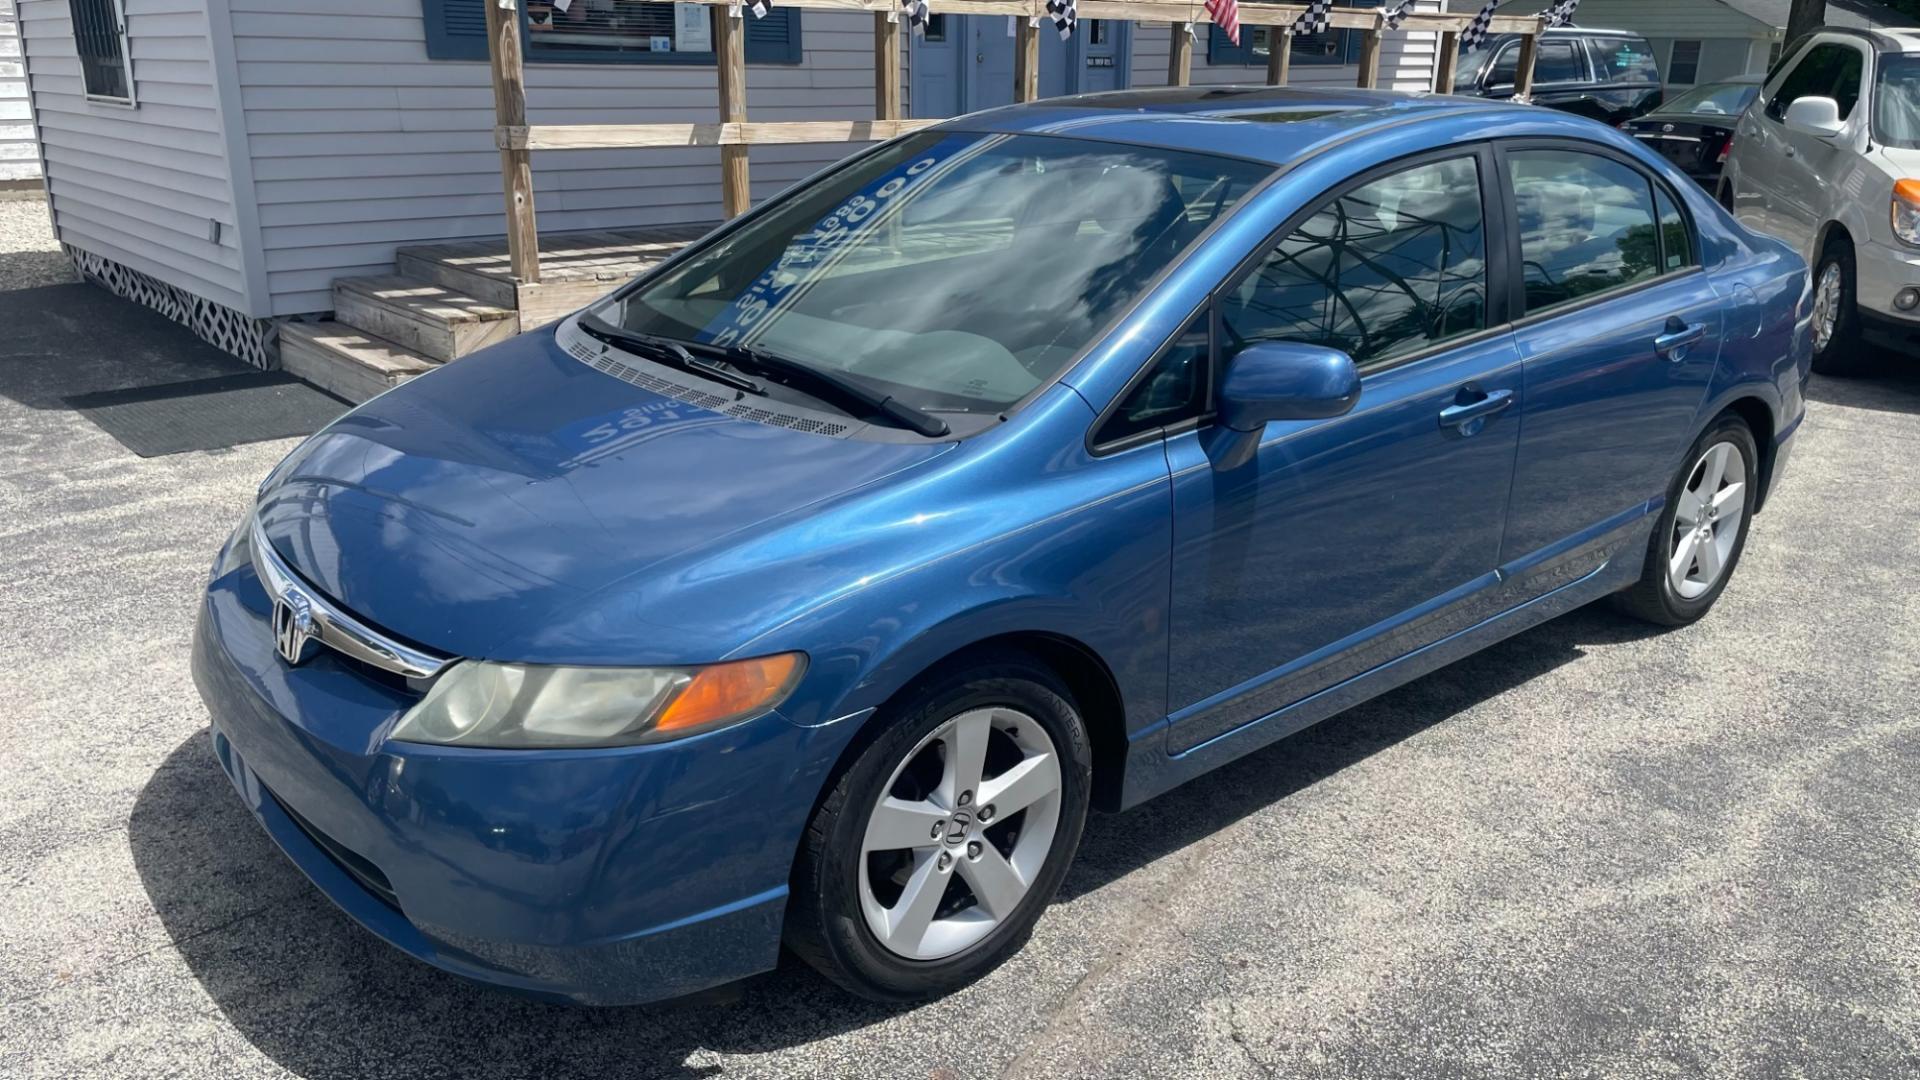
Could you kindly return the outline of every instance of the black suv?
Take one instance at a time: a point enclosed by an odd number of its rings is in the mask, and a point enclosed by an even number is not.
[[[1649,44],[1643,37],[1629,32],[1568,27],[1550,29],[1539,39],[1531,99],[1536,104],[1570,112],[1613,124],[1637,117],[1662,103],[1663,81]],[[1520,35],[1492,35],[1479,47],[1461,54],[1456,69],[1453,93],[1506,99],[1513,94],[1521,42]]]

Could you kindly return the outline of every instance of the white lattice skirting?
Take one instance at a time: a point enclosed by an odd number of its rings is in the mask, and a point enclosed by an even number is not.
[[[271,320],[252,318],[96,254],[63,244],[63,248],[84,277],[117,295],[153,309],[188,328],[200,338],[254,366],[266,369],[275,366],[271,350],[275,326]]]

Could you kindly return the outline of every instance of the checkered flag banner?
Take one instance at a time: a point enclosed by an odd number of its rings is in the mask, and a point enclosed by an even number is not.
[[[1481,45],[1488,36],[1491,21],[1500,0],[1487,0],[1461,36],[1460,43],[1462,50],[1471,50]]]
[[[1547,27],[1557,27],[1571,24],[1575,12],[1581,0],[1554,0],[1542,13]]]
[[[1324,32],[1328,27],[1329,13],[1333,0],[1309,0],[1308,6],[1291,25],[1290,32],[1293,36],[1304,36]]]
[[[1240,29],[1237,0],[1205,0],[1205,8],[1214,23],[1220,27],[1235,46],[1240,43]]]
[[[1060,38],[1064,40],[1070,37],[1077,22],[1077,9],[1075,0],[1046,0],[1046,11],[1052,19]]]
[[[1387,11],[1384,21],[1385,28],[1392,30],[1398,30],[1408,16],[1414,12],[1416,0],[1401,0],[1398,4],[1392,7]]]
[[[930,17],[930,9],[926,0],[901,0],[901,10],[907,16],[912,32],[917,35],[924,37]]]

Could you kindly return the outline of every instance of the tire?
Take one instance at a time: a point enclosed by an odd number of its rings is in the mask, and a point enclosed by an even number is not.
[[[1813,274],[1815,297],[1815,347],[1811,365],[1814,372],[1830,376],[1842,376],[1857,373],[1865,363],[1865,351],[1860,339],[1857,304],[1855,255],[1851,242],[1843,234],[1829,237]],[[1820,341],[1823,304],[1823,288],[1836,288],[1836,294],[1824,302],[1833,306],[1833,326],[1824,343]]]
[[[1744,550],[1757,492],[1759,455],[1751,429],[1739,416],[1723,413],[1694,443],[1669,488],[1666,503],[1650,539],[1641,579],[1614,599],[1619,609],[1649,622],[1672,627],[1690,624],[1704,616],[1724,590]],[[1706,471],[1715,468],[1714,460],[1721,462],[1722,478],[1713,485],[1716,496],[1710,509],[1697,498],[1709,486]],[[1681,543],[1691,541],[1689,564],[1676,572]],[[1725,494],[1735,482],[1742,486],[1736,495]],[[1737,503],[1737,518],[1729,522],[1728,513]],[[1732,524],[1733,535],[1725,536],[1727,525]],[[1709,559],[1715,566],[1709,576]],[[1731,448],[1731,458],[1722,448]]]
[[[785,937],[789,949],[838,985],[864,998],[893,1002],[919,1000],[951,992],[993,969],[1020,948],[1056,892],[1080,842],[1092,787],[1089,735],[1070,692],[1049,668],[1021,654],[993,654],[931,675],[874,721],[875,732],[830,789],[811,819],[794,870]],[[954,762],[971,758],[949,748],[977,743],[982,749],[977,794],[955,784]],[[1051,776],[1056,790],[1012,811],[991,801],[996,785],[1010,801],[1041,790]],[[1046,768],[1041,747],[1049,747],[1058,776]],[[933,912],[922,931],[915,911]],[[898,924],[890,940],[878,928]],[[894,849],[895,838],[917,846]]]

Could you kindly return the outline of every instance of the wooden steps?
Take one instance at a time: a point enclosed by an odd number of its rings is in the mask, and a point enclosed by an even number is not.
[[[282,369],[345,400],[358,403],[368,399],[409,378],[432,369],[438,362],[394,343],[336,321],[329,320],[309,323],[285,323],[279,331]]]
[[[280,335],[284,370],[356,403],[425,371],[571,313],[659,263],[712,227],[705,224],[545,235],[540,240],[542,283],[527,286],[514,279],[504,239],[405,247],[396,252],[396,274],[336,279],[333,289],[333,320],[283,324]]]

